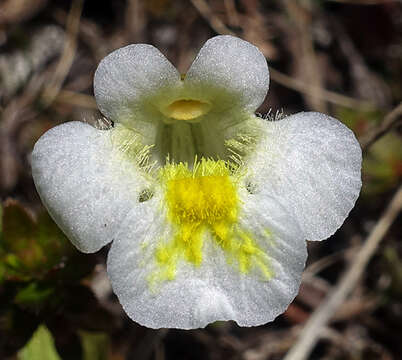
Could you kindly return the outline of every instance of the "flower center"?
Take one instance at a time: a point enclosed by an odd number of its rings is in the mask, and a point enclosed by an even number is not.
[[[204,230],[208,230],[217,244],[224,252],[229,262],[238,265],[239,270],[243,273],[248,273],[251,268],[255,266],[259,269],[265,279],[269,279],[272,275],[269,265],[269,260],[266,255],[258,246],[250,233],[241,229],[238,223],[239,202],[236,176],[231,173],[226,162],[201,159],[191,171],[185,163],[173,164],[167,164],[160,172],[160,177],[165,186],[165,198],[168,209],[168,217],[174,228],[173,238],[168,241],[163,240],[156,250],[156,261],[162,270],[151,276],[151,282],[158,280],[170,280],[175,277],[178,260],[182,257],[190,263],[196,266],[201,265],[203,256],[202,251],[205,239]]]
[[[166,116],[178,120],[182,120],[186,121],[195,119],[207,113],[211,108],[211,104],[197,100],[186,99],[182,99],[173,102],[169,105],[166,108],[162,109],[162,113]]]
[[[235,218],[236,214],[236,206],[237,201],[233,186],[228,176],[203,176],[196,178],[188,178],[171,180],[168,185],[168,200],[171,205],[171,214],[177,224],[182,224],[187,222],[194,223],[204,223],[212,225],[218,221]]]
[[[197,163],[194,169],[190,170],[186,164],[181,163],[177,165],[169,164],[165,167],[163,172],[167,178],[166,194],[166,198],[169,208],[171,220],[178,225],[192,224],[196,224],[197,226],[206,225],[214,226],[218,222],[224,221],[229,224],[236,220],[238,203],[238,199],[235,186],[225,162],[221,161],[202,160],[201,162]]]

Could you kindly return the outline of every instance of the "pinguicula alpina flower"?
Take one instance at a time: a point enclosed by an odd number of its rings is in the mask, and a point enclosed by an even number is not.
[[[271,321],[285,310],[297,293],[307,254],[305,240],[323,240],[339,228],[354,205],[360,190],[361,149],[352,132],[338,121],[324,114],[307,112],[289,116],[277,121],[265,120],[253,114],[268,93],[269,75],[266,59],[253,45],[232,36],[218,36],[207,41],[185,75],[181,76],[171,63],[154,47],[140,43],[115,50],[100,63],[94,79],[95,97],[101,112],[115,124],[113,128],[101,130],[80,122],[70,122],[51,129],[36,143],[32,156],[33,177],[42,201],[56,222],[77,248],[84,252],[94,252],[112,241],[107,267],[112,286],[127,314],[138,323],[153,328],[167,327],[188,329],[202,327],[215,320],[235,320],[240,326],[253,326]]]

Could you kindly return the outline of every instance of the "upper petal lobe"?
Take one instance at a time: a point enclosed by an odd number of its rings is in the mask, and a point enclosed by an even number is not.
[[[180,75],[176,69],[159,50],[150,45],[144,44],[133,44],[116,50],[103,59],[96,70],[94,81],[94,91],[96,100],[99,108],[102,113],[113,121],[129,124],[135,121],[148,121],[152,113],[152,105],[147,101],[161,91],[169,91],[180,83]]]
[[[261,105],[265,98],[269,87],[269,74],[267,62],[263,54],[254,45],[233,36],[226,35],[224,36],[217,36],[207,41],[198,54],[188,71],[184,82],[188,87],[193,88],[200,92],[203,92],[212,99],[217,98],[223,103],[228,102],[228,106],[234,106],[237,108],[243,108],[253,112]],[[226,99],[224,94],[232,95]]]

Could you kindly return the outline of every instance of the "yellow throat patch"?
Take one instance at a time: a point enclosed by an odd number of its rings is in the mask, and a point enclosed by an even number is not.
[[[233,174],[225,161],[220,160],[216,161],[203,158],[194,165],[193,169],[189,169],[187,165],[183,163],[175,164],[169,163],[160,170],[159,177],[165,188],[165,199],[168,209],[168,219],[172,223],[174,230],[173,238],[168,241],[164,241],[157,247],[155,255],[160,270],[151,276],[151,282],[175,279],[178,260],[183,259],[196,266],[200,266],[203,260],[203,243],[205,239],[204,233],[209,231],[218,246],[225,252],[228,263],[236,266],[241,273],[248,273],[253,267],[257,268],[262,276],[266,279],[271,278],[273,274],[270,268],[269,257],[260,249],[250,233],[242,230],[237,223],[241,204],[238,194],[238,176]]]

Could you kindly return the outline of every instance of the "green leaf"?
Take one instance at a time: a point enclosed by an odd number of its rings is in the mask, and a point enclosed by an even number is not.
[[[354,132],[358,137],[366,132],[373,126],[380,123],[384,115],[381,111],[376,110],[372,111],[364,111],[346,108],[338,107],[336,111],[336,118],[340,119],[344,124],[354,131]]]
[[[2,233],[0,247],[0,260],[3,264],[2,274],[5,279],[10,280],[24,281],[32,277],[37,269],[44,263],[46,259],[42,250],[36,240],[37,226],[32,217],[20,203],[10,199],[4,203],[2,218]]]
[[[41,325],[35,332],[30,340],[23,349],[18,352],[17,357],[18,360],[61,360],[61,359],[56,350],[54,342],[52,335],[45,325]]]
[[[28,246],[28,244],[32,241],[36,228],[34,221],[31,215],[25,210],[23,206],[16,201],[8,199],[4,205],[2,220],[3,239],[2,244],[5,250],[16,252],[21,251]]]
[[[39,285],[38,283],[33,282],[20,290],[19,290],[14,299],[15,303],[27,307],[32,307],[36,308],[41,306],[45,304],[45,302],[54,291],[54,289],[43,285]]]
[[[96,332],[80,331],[79,334],[81,340],[83,351],[83,360],[106,360],[110,357],[108,355],[109,353],[109,344],[110,346],[109,338],[107,334],[102,332]]]
[[[94,261],[88,261],[88,257],[79,254],[61,230],[56,225],[47,212],[43,211],[37,217],[37,222],[24,207],[16,201],[9,199],[4,204],[2,220],[3,224],[3,232],[0,239],[0,282],[9,281],[25,282],[30,281],[52,281],[56,283],[61,280],[67,282],[76,282],[92,271]]]
[[[46,249],[46,255],[52,260],[59,261],[61,256],[68,255],[74,251],[74,249],[68,239],[51,218],[47,212],[43,212],[38,215],[37,230],[36,239],[42,248]]]
[[[371,147],[369,153],[364,157],[363,164],[363,186],[362,191],[363,195],[378,195],[393,188],[399,184],[402,178],[402,142],[400,138],[397,134],[391,132],[387,134],[380,139]]]

